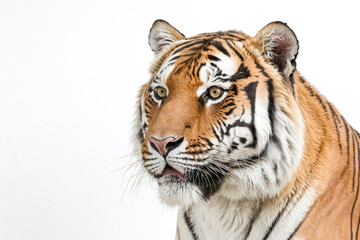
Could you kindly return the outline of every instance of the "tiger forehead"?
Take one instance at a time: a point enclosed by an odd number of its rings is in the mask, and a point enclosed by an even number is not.
[[[242,46],[242,41],[246,40],[249,37],[240,32],[229,31],[227,32],[209,33],[201,34],[185,40],[175,45],[169,52],[170,52],[166,59],[162,64],[162,66],[158,73],[166,72],[169,74],[160,74],[161,80],[167,84],[173,84],[178,85],[175,83],[182,84],[193,84],[197,85],[202,82],[204,82],[204,77],[201,77],[201,71],[210,66],[215,64],[229,76],[233,74],[238,64],[239,64],[238,59],[233,59],[234,49]],[[208,76],[205,80],[209,80]],[[159,79],[159,73],[157,77]]]
[[[240,42],[248,39],[249,37],[241,32],[231,31],[226,32],[208,33],[200,34],[182,41],[176,45],[170,55],[174,55],[178,58],[196,59],[201,57],[208,52],[217,52],[226,53],[223,46],[229,45],[229,43]]]
[[[226,51],[226,49],[230,44],[234,45],[235,42],[241,42],[250,39],[250,37],[242,32],[234,31],[226,31],[228,32],[205,33],[194,36],[180,41],[174,44],[168,51],[164,53],[158,58],[153,63],[150,72],[154,75],[160,72],[163,68],[168,66],[172,64],[175,64],[181,68],[183,65],[187,65],[191,62],[193,65],[199,64],[205,57],[210,55],[210,59],[212,57],[211,54],[222,53],[228,54],[229,51]]]

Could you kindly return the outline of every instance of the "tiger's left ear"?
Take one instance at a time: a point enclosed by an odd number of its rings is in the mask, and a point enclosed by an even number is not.
[[[185,36],[175,28],[165,21],[163,20],[156,20],[153,24],[151,29],[150,29],[148,42],[149,41],[150,48],[154,51],[155,55],[159,54],[159,53],[168,48],[173,43],[177,41],[181,40],[185,38]]]
[[[286,24],[282,22],[272,22],[267,25],[260,30],[253,39],[255,40],[265,58],[273,64],[284,77],[288,78],[292,74],[296,67],[296,63],[295,60],[297,56],[299,47],[297,38],[293,31]]]

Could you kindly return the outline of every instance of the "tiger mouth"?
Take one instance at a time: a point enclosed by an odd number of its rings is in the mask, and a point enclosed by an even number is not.
[[[187,180],[187,176],[184,174],[180,172],[172,167],[168,165],[164,168],[164,169],[161,175],[161,177],[174,177],[181,180],[185,181]]]

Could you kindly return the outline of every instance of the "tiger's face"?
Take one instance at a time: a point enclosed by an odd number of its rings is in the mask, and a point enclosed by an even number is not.
[[[174,28],[164,21],[156,21],[151,29],[149,39],[150,45],[157,55],[150,80],[142,89],[139,101],[139,112],[137,122],[138,139],[141,146],[143,166],[158,182],[160,198],[168,204],[189,205],[195,202],[206,200],[218,194],[231,199],[272,197],[279,193],[288,183],[300,160],[303,143],[303,125],[300,112],[294,97],[294,90],[291,80],[294,69],[294,60],[297,54],[297,42],[293,33],[281,25],[277,31],[283,34],[274,44],[264,38],[275,38],[267,33],[265,27],[254,39],[242,33],[233,31],[198,35],[191,38],[186,38]]]

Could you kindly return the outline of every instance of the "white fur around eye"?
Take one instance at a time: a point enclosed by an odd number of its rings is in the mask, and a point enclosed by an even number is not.
[[[165,84],[161,84],[155,85],[157,84],[152,84],[151,86],[153,90],[152,91],[150,94],[152,98],[158,105],[159,106],[161,105],[164,99],[158,99],[156,96],[156,92],[158,88],[164,88],[166,91],[166,96],[170,95],[169,94],[169,90]]]
[[[212,99],[207,99],[206,104],[206,106],[210,106],[210,105],[218,103],[223,101],[225,98],[228,92],[228,91],[225,90],[222,94],[223,95],[219,98],[214,100]],[[207,92],[209,88],[214,87],[212,86],[210,87],[206,90]]]
[[[197,95],[199,98],[205,94],[211,87],[218,87],[224,90],[224,91],[221,97],[217,99],[213,99],[209,98],[206,102],[206,106],[210,106],[210,105],[218,103],[224,100],[230,87],[231,87],[231,82],[229,81],[223,81],[219,78],[215,78],[216,73],[217,69],[210,65],[210,63],[207,63],[200,69],[199,74],[200,79],[204,84],[199,87],[197,91]]]

